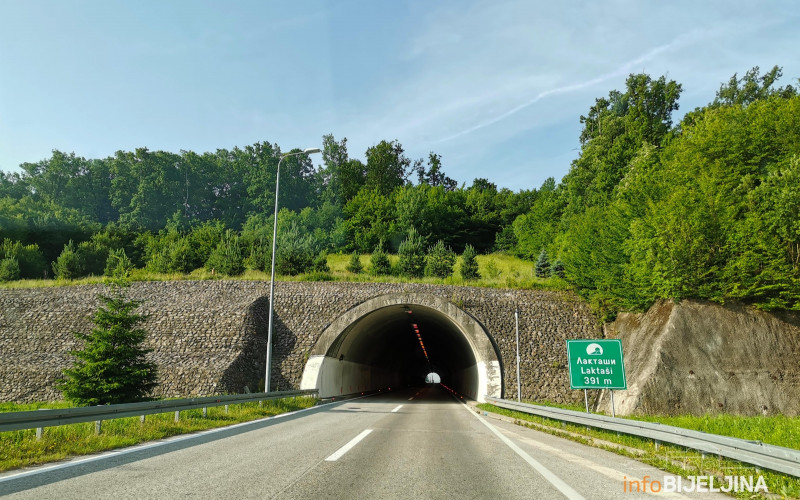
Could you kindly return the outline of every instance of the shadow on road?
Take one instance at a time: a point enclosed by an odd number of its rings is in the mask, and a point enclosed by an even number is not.
[[[26,471],[19,471],[0,478],[0,496],[6,495],[112,468],[132,463],[144,459],[231,437],[240,434],[268,427],[308,416],[314,413],[331,410],[350,401],[342,401],[321,405],[293,413],[279,415],[265,419],[242,423],[192,434],[180,436],[161,441],[147,443],[120,450],[105,452],[91,457],[77,457],[63,463],[49,464]]]

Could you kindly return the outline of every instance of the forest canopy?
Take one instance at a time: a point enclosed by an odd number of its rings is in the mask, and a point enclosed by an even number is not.
[[[580,153],[560,183],[550,177],[539,187],[512,193],[482,178],[461,186],[445,174],[443,157],[432,151],[425,159],[409,159],[399,141],[380,141],[365,152],[365,162],[350,157],[346,138],[323,137],[322,167],[316,168],[309,156],[290,156],[281,163],[279,242],[285,259],[309,265],[327,252],[396,252],[412,230],[427,248],[439,243],[459,253],[469,246],[479,253],[506,252],[534,261],[544,253],[558,263],[559,273],[599,310],[611,314],[620,309],[640,310],[658,299],[737,300],[767,309],[800,309],[800,98],[797,85],[777,86],[782,70],[776,66],[762,76],[758,67],[724,82],[709,104],[686,113],[679,123],[672,122],[683,89],[680,83],[643,74],[630,74],[623,89],[610,91],[581,116]],[[0,173],[0,280],[102,274],[120,263],[161,272],[188,272],[210,264],[229,273],[266,268],[269,259],[276,167],[284,151],[267,141],[215,152],[119,151],[109,158],[89,159],[55,150],[50,158],[21,165],[21,173]]]

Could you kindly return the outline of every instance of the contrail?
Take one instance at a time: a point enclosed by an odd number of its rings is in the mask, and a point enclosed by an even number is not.
[[[624,64],[611,72],[583,82],[560,87],[541,92],[532,99],[509,110],[493,118],[441,139],[434,141],[433,144],[445,142],[471,133],[477,130],[487,127],[505,119],[533,105],[548,96],[572,92],[596,85],[605,81],[612,79],[630,72],[632,68],[650,60],[663,53],[685,46],[702,38],[700,31],[694,30],[680,36],[671,42],[657,47],[637,58]]]

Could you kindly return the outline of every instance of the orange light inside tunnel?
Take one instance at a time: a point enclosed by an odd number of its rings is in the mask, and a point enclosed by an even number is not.
[[[411,323],[411,327],[413,332],[415,333],[418,340],[420,344],[421,349],[427,361],[430,362],[427,351],[423,342],[421,336],[419,325],[415,323]],[[412,311],[406,311],[410,314]]]

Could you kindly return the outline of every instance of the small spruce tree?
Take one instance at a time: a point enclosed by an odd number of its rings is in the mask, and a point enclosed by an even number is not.
[[[430,247],[428,253],[425,258],[425,275],[434,277],[445,278],[452,275],[456,258],[455,254],[450,248],[445,246],[443,241],[439,240],[434,246]]]
[[[329,273],[330,269],[327,258],[327,252],[323,249],[313,260],[311,268],[313,272],[320,273]]]
[[[550,264],[548,256],[546,250],[542,249],[541,253],[539,255],[535,264],[535,275],[541,278],[545,278],[550,276]]]
[[[194,255],[194,251],[188,239],[184,237],[176,241],[171,243],[169,247],[170,257],[170,266],[171,272],[176,272],[186,274],[192,272],[195,268]]]
[[[370,272],[374,275],[388,275],[392,273],[391,264],[388,255],[383,249],[383,241],[381,241],[375,248],[371,256],[371,263]]]
[[[468,244],[466,246],[462,255],[462,260],[460,268],[460,274],[464,280],[471,280],[480,278],[479,268],[477,260],[477,254],[473,246]]]
[[[556,259],[553,263],[550,270],[550,274],[552,277],[565,278],[565,271],[563,263],[560,259]]]
[[[409,229],[406,239],[401,244],[398,251],[399,257],[399,261],[398,266],[401,273],[406,276],[413,277],[423,277],[425,266],[425,260],[424,241],[414,227]]]
[[[52,265],[56,279],[74,279],[80,277],[83,273],[80,256],[78,254],[74,243],[71,239],[65,246],[60,255]]]
[[[346,267],[346,270],[354,274],[362,273],[363,267],[360,260],[360,256],[358,252],[353,252],[349,261]]]
[[[58,386],[67,400],[83,405],[94,405],[124,403],[148,400],[148,396],[157,383],[157,366],[146,359],[146,354],[152,351],[144,346],[146,331],[136,326],[146,317],[134,312],[141,302],[125,298],[123,290],[128,284],[118,281],[111,284],[112,294],[99,296],[103,304],[91,318],[95,326],[89,334],[75,333],[76,337],[85,343],[82,350],[70,351],[77,358],[72,368],[64,370],[65,378],[61,380]]]
[[[0,260],[0,282],[18,280],[20,277],[20,268],[19,263],[16,258],[12,257],[8,257]]]

